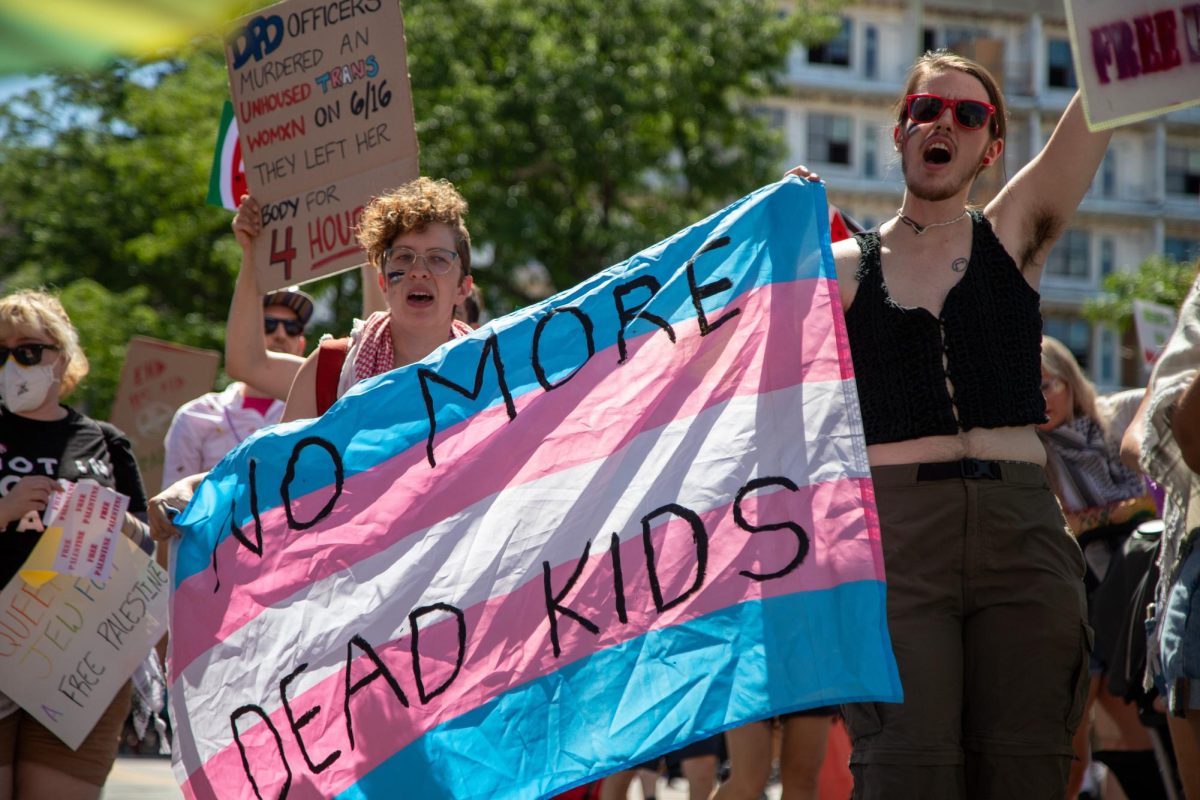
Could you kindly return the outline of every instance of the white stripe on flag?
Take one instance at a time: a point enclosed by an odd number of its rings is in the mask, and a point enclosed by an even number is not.
[[[509,592],[542,574],[541,562],[573,563],[581,556],[582,541],[603,538],[616,531],[625,539],[641,536],[641,517],[658,506],[676,501],[699,513],[728,504],[741,486],[762,472],[787,476],[801,486],[868,476],[865,454],[854,450],[858,419],[847,421],[846,392],[855,392],[852,380],[802,384],[768,394],[741,396],[643,434],[614,454],[498,493],[340,573],[313,584],[255,618],[189,666],[172,687],[173,712],[187,708],[213,711],[177,726],[188,775],[230,742],[228,710],[246,701],[260,704],[269,714],[278,708],[278,668],[289,671],[298,659],[308,662],[308,669],[291,685],[290,694],[296,696],[345,666],[345,623],[351,618],[365,640],[379,645],[407,634],[407,617],[398,618],[395,609],[445,602],[464,609]],[[419,563],[440,565],[429,585],[415,585],[408,579]],[[606,478],[618,461],[623,471],[637,463],[637,471],[619,484]],[[773,434],[756,437],[760,448],[748,454],[745,445],[768,425]],[[820,430],[806,430],[806,423],[824,425]],[[298,657],[296,635],[305,639]],[[648,504],[636,504],[632,499],[650,497]]]
[[[231,117],[230,125],[224,133],[224,137],[222,141],[221,164],[219,176],[222,206],[230,210],[237,210],[238,198],[233,198],[232,178],[235,166],[241,169],[240,165],[233,165],[234,152],[238,141],[238,126],[236,114]]]

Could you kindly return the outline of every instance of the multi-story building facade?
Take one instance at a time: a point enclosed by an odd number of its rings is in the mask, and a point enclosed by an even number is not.
[[[976,201],[985,202],[1004,176],[1012,176],[1040,151],[1077,87],[1062,5],[1031,0],[869,0],[844,7],[840,36],[825,44],[793,51],[786,76],[786,94],[771,100],[766,111],[784,133],[792,163],[805,163],[825,178],[831,200],[868,227],[891,217],[901,202],[903,184],[891,136],[896,102],[910,63],[924,50],[944,47],[975,58],[988,66],[1002,83],[1011,110],[1002,172],[979,184]],[[1045,332],[1066,342],[1101,389],[1144,382],[1131,333],[1122,338],[1114,329],[1089,323],[1080,313],[1085,299],[1099,295],[1102,278],[1115,270],[1133,270],[1150,254],[1166,254],[1185,261],[1200,258],[1200,108],[1193,108],[1117,129],[1107,155],[1085,200],[1048,259],[1042,285]]]

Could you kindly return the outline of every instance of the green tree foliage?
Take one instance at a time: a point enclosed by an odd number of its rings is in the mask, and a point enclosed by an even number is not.
[[[779,178],[782,152],[780,138],[750,107],[755,99],[773,91],[789,50],[798,40],[826,38],[836,32],[836,21],[811,4],[788,16],[772,0],[459,0],[407,0],[404,5],[423,173],[452,179],[472,204],[471,225],[475,237],[493,247],[495,268],[479,276],[491,297],[520,302],[530,299],[514,276],[514,267],[534,261],[548,268],[554,287],[562,289],[703,217],[750,190]]]
[[[204,347],[220,348],[236,262],[235,246],[228,235],[229,213],[202,205],[225,80],[222,55],[215,40],[206,47],[191,47],[176,60],[139,64],[123,60],[95,73],[65,73],[0,108],[0,267],[0,290],[39,285],[58,290],[79,331],[93,369],[71,401],[101,418],[109,414],[128,338],[137,333]]]
[[[110,291],[91,278],[81,278],[67,284],[58,294],[65,309],[80,332],[90,367],[89,375],[68,399],[70,403],[89,412],[105,409],[105,413],[96,412],[103,418],[115,395],[128,341],[133,335],[146,335],[169,339],[176,338],[167,330],[165,319],[147,302],[148,288],[140,285],[121,292]]]
[[[1154,255],[1145,259],[1135,271],[1113,273],[1106,277],[1103,282],[1104,296],[1086,301],[1083,311],[1085,317],[1094,322],[1112,324],[1122,331],[1127,330],[1132,323],[1132,301],[1136,299],[1158,303],[1176,308],[1181,305],[1197,274],[1198,265],[1194,263],[1181,263],[1162,255]]]
[[[832,12],[842,0],[809,0],[785,15],[772,0],[408,0],[403,3],[423,173],[453,180],[471,202],[470,225],[485,268],[479,275],[494,311],[502,312],[540,293],[518,275],[531,264],[543,265],[555,289],[568,286],[689,224],[781,174],[782,141],[752,105],[773,89],[792,45],[836,33]],[[228,90],[221,42],[212,37],[196,41],[170,58],[139,62],[124,60],[92,73],[63,73],[0,108],[0,291],[37,284],[61,289],[94,365],[91,378],[78,392],[78,401],[99,417],[108,414],[127,337],[139,334],[220,350],[239,252],[229,232],[230,212],[203,205],[220,111]],[[356,274],[347,273],[306,288],[322,297],[334,316],[322,326],[343,332],[359,309]]]

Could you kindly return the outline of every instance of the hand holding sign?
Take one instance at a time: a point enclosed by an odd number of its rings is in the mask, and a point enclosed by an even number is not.
[[[30,513],[40,513],[46,508],[52,493],[58,489],[58,485],[53,479],[46,476],[30,475],[22,477],[6,494],[0,496],[0,527],[5,527],[9,524],[23,518]]]
[[[0,614],[23,620],[20,628],[0,629],[0,689],[71,748],[78,748],[112,700],[167,627],[167,574],[126,537],[118,537],[114,543],[111,578],[105,581],[61,575],[34,587],[17,577],[0,590]]]

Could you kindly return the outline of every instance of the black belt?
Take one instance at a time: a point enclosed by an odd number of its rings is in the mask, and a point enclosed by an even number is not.
[[[1002,474],[1000,462],[991,460],[983,460],[971,458],[966,458],[958,461],[948,462],[924,463],[919,464],[916,477],[917,481],[929,481],[955,479],[967,479],[1002,480]]]

